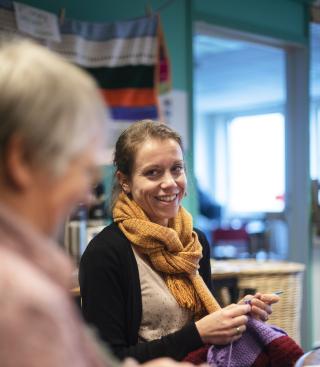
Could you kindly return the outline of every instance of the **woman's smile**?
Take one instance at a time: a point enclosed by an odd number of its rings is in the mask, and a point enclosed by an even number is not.
[[[156,199],[162,202],[171,203],[178,197],[178,194],[172,194],[174,195],[169,195],[157,196]]]

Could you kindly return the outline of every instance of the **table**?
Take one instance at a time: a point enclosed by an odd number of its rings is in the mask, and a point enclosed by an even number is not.
[[[273,260],[259,261],[252,259],[245,260],[211,260],[213,286],[218,295],[217,298],[221,297],[221,289],[216,289],[223,286],[223,282],[229,282],[233,280],[231,287],[230,301],[235,303],[237,295],[240,298],[249,293],[261,292],[264,293],[272,293],[278,290],[285,292],[280,297],[280,303],[273,305],[273,312],[269,319],[269,323],[274,324],[282,328],[298,343],[300,342],[300,325],[302,298],[302,283],[304,268],[304,264]]]

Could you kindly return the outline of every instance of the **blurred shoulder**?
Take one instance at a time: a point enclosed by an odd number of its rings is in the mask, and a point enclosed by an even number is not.
[[[34,264],[13,251],[0,247],[0,257],[1,261],[0,272],[0,310],[0,337],[1,343],[0,354],[1,366],[72,366],[89,365],[83,362],[87,357],[83,351],[85,346],[86,337],[83,333],[79,317],[68,291],[53,281]]]

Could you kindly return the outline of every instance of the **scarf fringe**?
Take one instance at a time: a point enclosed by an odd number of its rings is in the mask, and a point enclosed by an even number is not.
[[[168,288],[177,301],[179,305],[183,308],[189,309],[196,315],[203,314],[203,307],[202,303],[193,286],[191,282],[188,278],[184,277],[172,276],[165,277],[165,282]]]

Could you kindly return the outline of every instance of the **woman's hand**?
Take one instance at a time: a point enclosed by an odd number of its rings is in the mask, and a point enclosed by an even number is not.
[[[248,320],[247,314],[251,311],[251,306],[248,304],[244,304],[238,305],[232,304],[218,311],[212,313],[204,317],[195,323],[201,338],[204,344],[208,343],[209,344],[224,345],[236,340],[238,340],[246,329],[246,324]]]
[[[246,295],[243,299],[238,302],[239,305],[243,304],[248,303],[252,306],[250,315],[256,319],[263,321],[267,321],[272,312],[272,308],[271,305],[278,302],[280,298],[279,297],[278,295],[272,294],[267,294],[257,293],[254,295]]]

